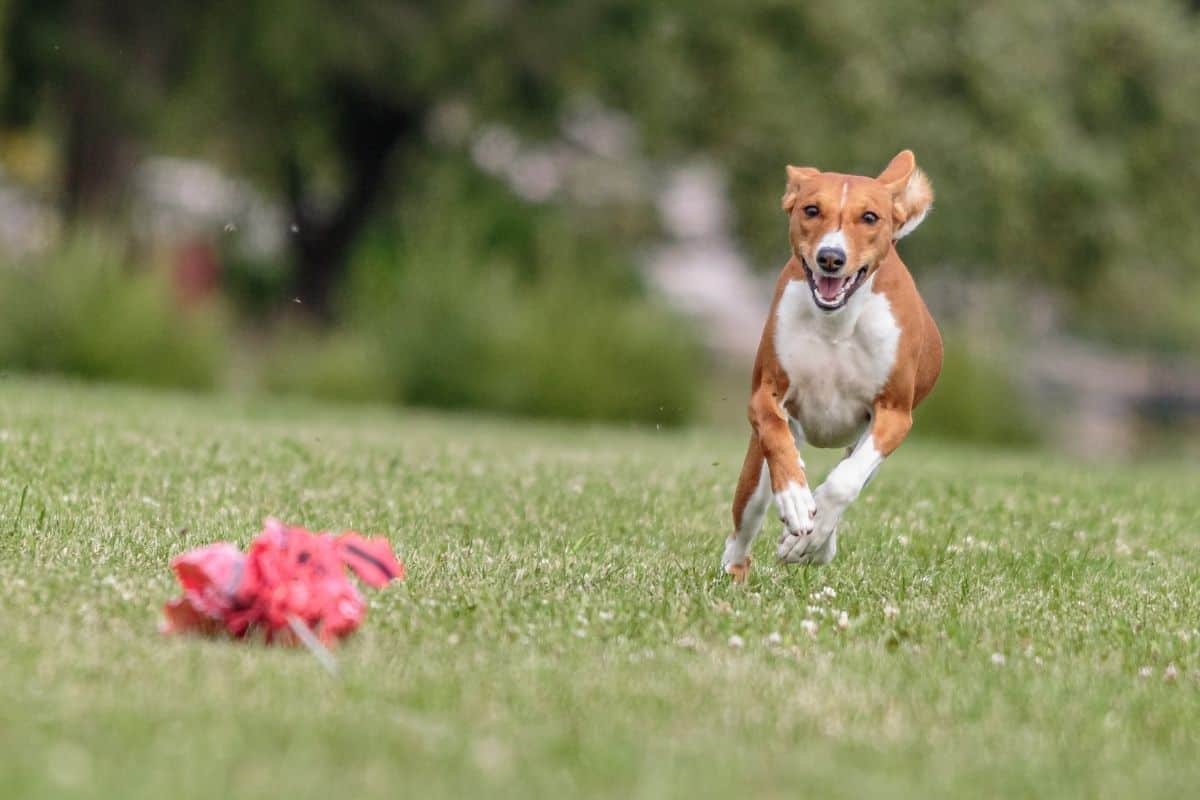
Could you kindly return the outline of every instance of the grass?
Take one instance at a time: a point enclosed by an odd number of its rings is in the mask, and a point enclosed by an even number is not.
[[[534,425],[478,418],[150,393],[4,378],[0,391],[0,796],[16,798],[598,796],[1180,797],[1200,783],[1200,476],[1186,463],[1086,466],[1049,457],[907,444],[847,516],[837,561],[821,570],[788,570],[769,563],[774,525],[758,544],[759,568],[747,588],[732,587],[715,574],[730,491],[741,456],[742,434]],[[307,653],[158,636],[157,610],[175,590],[166,562],[177,551],[226,537],[245,544],[268,513],[311,526],[385,532],[409,565],[409,582],[373,595],[364,629],[340,651],[341,677],[331,679]]]

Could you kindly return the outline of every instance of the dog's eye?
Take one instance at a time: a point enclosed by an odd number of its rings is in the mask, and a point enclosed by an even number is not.
[[[874,225],[879,219],[878,215],[871,211],[866,211],[862,216],[862,221],[869,225]]]
[[[815,205],[808,205],[803,208],[803,211],[806,217],[813,218],[819,215],[820,211],[819,207]]]

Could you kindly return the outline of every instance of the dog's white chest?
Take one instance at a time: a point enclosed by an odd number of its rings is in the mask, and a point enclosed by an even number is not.
[[[886,297],[872,292],[873,275],[850,299],[844,308],[832,314],[818,310],[805,281],[793,281],[786,287],[778,305],[774,341],[777,358],[788,377],[790,385],[783,404],[799,425],[807,441],[818,447],[832,447],[850,444],[856,439],[869,419],[874,401],[888,379],[895,361],[900,331]]]

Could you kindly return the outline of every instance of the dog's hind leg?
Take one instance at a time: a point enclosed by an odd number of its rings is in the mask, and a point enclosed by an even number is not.
[[[734,582],[745,582],[751,563],[750,548],[761,528],[765,514],[772,497],[770,477],[759,438],[755,432],[751,437],[747,453],[735,493],[732,511],[734,531],[727,539],[722,560],[723,570],[733,578]]]

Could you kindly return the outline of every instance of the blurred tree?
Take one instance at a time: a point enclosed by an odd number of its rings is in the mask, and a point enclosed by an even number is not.
[[[1141,3],[1025,0],[858,2],[784,4],[762,0],[729,8],[715,0],[699,0],[687,8],[657,3],[638,53],[627,59],[641,70],[618,96],[660,144],[706,150],[731,169],[742,235],[760,263],[775,269],[787,250],[777,203],[785,163],[803,163],[833,170],[874,174],[896,150],[911,146],[933,178],[938,194],[936,217],[906,245],[916,264],[939,264],[1033,282],[1038,288],[1062,289],[1110,321],[1112,329],[1151,330],[1161,326],[1168,309],[1200,334],[1191,303],[1200,293],[1200,228],[1188,220],[1200,197],[1200,160],[1192,155],[1200,131],[1200,25],[1183,0],[1151,0]]]
[[[186,4],[185,0],[108,2],[104,0],[8,0],[4,7],[3,45],[4,69],[10,79],[2,96],[3,123],[10,126],[45,123],[59,142],[59,200],[67,219],[114,215],[121,209],[129,172],[135,164],[139,140],[164,99],[172,78],[172,60],[183,55]]]
[[[292,214],[296,293],[307,308],[323,316],[330,312],[330,292],[343,276],[351,250],[389,186],[403,185],[403,165],[425,146],[425,126],[431,110],[440,102],[460,97],[482,114],[495,114],[533,125],[551,123],[556,105],[570,90],[571,47],[587,43],[600,3],[583,3],[586,13],[577,13],[556,3],[497,3],[484,0],[462,0],[440,3],[363,0],[333,4],[319,0],[230,1],[209,3],[195,24],[202,43],[193,71],[192,114],[184,124],[191,135],[199,131],[244,168],[279,188]]]
[[[662,11],[632,0],[589,0],[564,4],[555,0],[449,0],[433,3],[420,0],[219,0],[206,4],[193,29],[202,42],[189,92],[192,115],[176,121],[176,132],[203,138],[216,155],[233,157],[239,167],[275,186],[287,201],[292,219],[296,293],[306,307],[323,316],[330,312],[330,292],[343,278],[350,252],[389,188],[407,185],[405,167],[426,149],[429,114],[441,104],[454,101],[468,109],[475,122],[506,122],[532,135],[558,132],[559,113],[567,101],[582,96],[600,97],[652,111],[652,105],[635,99],[658,96],[657,84],[672,77],[649,70],[636,58],[658,39]],[[676,139],[687,146],[712,144]],[[672,63],[692,67],[683,58]]]
[[[158,147],[208,155],[271,188],[290,207],[295,293],[316,313],[329,314],[331,290],[341,282],[351,250],[391,189],[408,190],[412,163],[428,153],[425,132],[432,110],[452,100],[470,111],[475,123],[505,121],[530,135],[555,131],[564,102],[583,95],[632,114],[649,154],[665,158],[709,157],[730,170],[742,237],[761,264],[775,268],[787,249],[777,202],[785,162],[870,174],[902,147],[913,147],[938,188],[937,220],[907,245],[915,262],[1003,275],[1066,291],[1100,315],[1141,314],[1148,328],[1191,313],[1181,298],[1200,296],[1200,227],[1191,224],[1191,211],[1200,201],[1200,161],[1192,155],[1200,130],[1200,26],[1192,0],[1061,0],[960,0],[812,3],[638,0],[340,0],[127,0],[8,0],[4,11],[5,116],[9,121],[50,116],[62,131],[64,206],[71,211],[105,206],[117,192],[129,148],[146,132]],[[1121,304],[1131,291],[1140,297],[1136,309]]]

